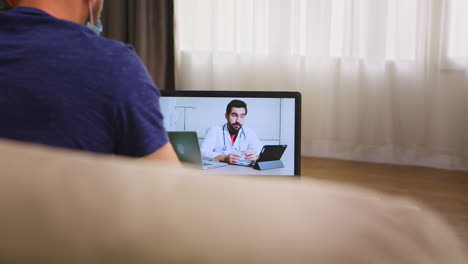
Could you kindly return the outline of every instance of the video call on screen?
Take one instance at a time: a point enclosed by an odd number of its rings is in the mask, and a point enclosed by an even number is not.
[[[236,99],[244,101],[247,105],[247,114],[245,118],[243,126],[253,130],[263,145],[288,145],[281,159],[285,167],[280,174],[289,175],[294,175],[295,114],[295,100],[292,98],[237,98],[231,97],[227,98],[213,97],[192,97],[164,96],[160,99],[161,110],[164,117],[164,125],[167,131],[195,131],[201,145],[209,128],[216,126],[221,126],[227,123],[225,116],[226,107],[230,101]]]

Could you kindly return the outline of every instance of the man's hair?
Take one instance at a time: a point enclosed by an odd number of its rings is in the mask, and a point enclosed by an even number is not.
[[[245,114],[247,114],[247,105],[244,101],[238,100],[233,100],[227,105],[226,110],[226,114],[230,114],[231,110],[233,107],[240,108],[244,108],[246,112]]]

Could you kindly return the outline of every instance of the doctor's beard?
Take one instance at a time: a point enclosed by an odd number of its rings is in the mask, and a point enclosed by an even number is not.
[[[237,134],[242,127],[242,125],[241,124],[236,122],[237,123],[231,124],[229,124],[229,129],[230,127],[231,132],[235,132]],[[234,126],[238,126],[237,128]]]

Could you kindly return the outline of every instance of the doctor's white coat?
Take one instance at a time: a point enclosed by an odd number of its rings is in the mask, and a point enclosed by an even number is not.
[[[254,150],[258,156],[263,146],[257,136],[253,130],[246,127],[244,127],[240,130],[235,142],[232,146],[230,134],[227,128],[226,124],[223,125],[211,127],[207,132],[204,140],[201,146],[201,152],[204,159],[211,160],[220,155],[228,155],[234,152],[240,152],[242,153],[248,150]]]

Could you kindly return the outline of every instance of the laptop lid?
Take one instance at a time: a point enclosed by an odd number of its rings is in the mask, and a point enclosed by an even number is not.
[[[227,163],[218,162],[210,161],[203,160],[201,155],[198,138],[196,132],[192,131],[173,131],[168,133],[169,139],[178,157],[181,162],[189,163],[201,168],[205,169],[209,169],[227,166]]]
[[[172,131],[168,133],[169,139],[180,161],[192,164],[199,166],[202,166],[203,162],[202,159],[198,140],[196,132],[190,131]]]
[[[283,170],[261,172],[274,175],[299,176],[301,171],[301,94],[297,92],[287,92],[231,91],[161,91],[160,105],[164,120],[164,125],[167,131],[195,131],[202,146],[207,139],[209,129],[222,138],[223,125],[227,125],[226,112],[227,105],[233,100],[241,100],[247,104],[247,112],[245,116],[242,133],[239,133],[240,137],[249,139],[252,133],[257,136],[262,145],[288,145],[281,159],[285,166]],[[245,171],[236,170],[233,174],[255,175],[260,173],[253,169]],[[221,143],[220,151],[226,148],[230,149],[230,140],[227,136]],[[201,151],[202,156],[206,158],[205,152]],[[219,127],[213,131],[213,127]],[[224,168],[225,172],[230,168]]]

